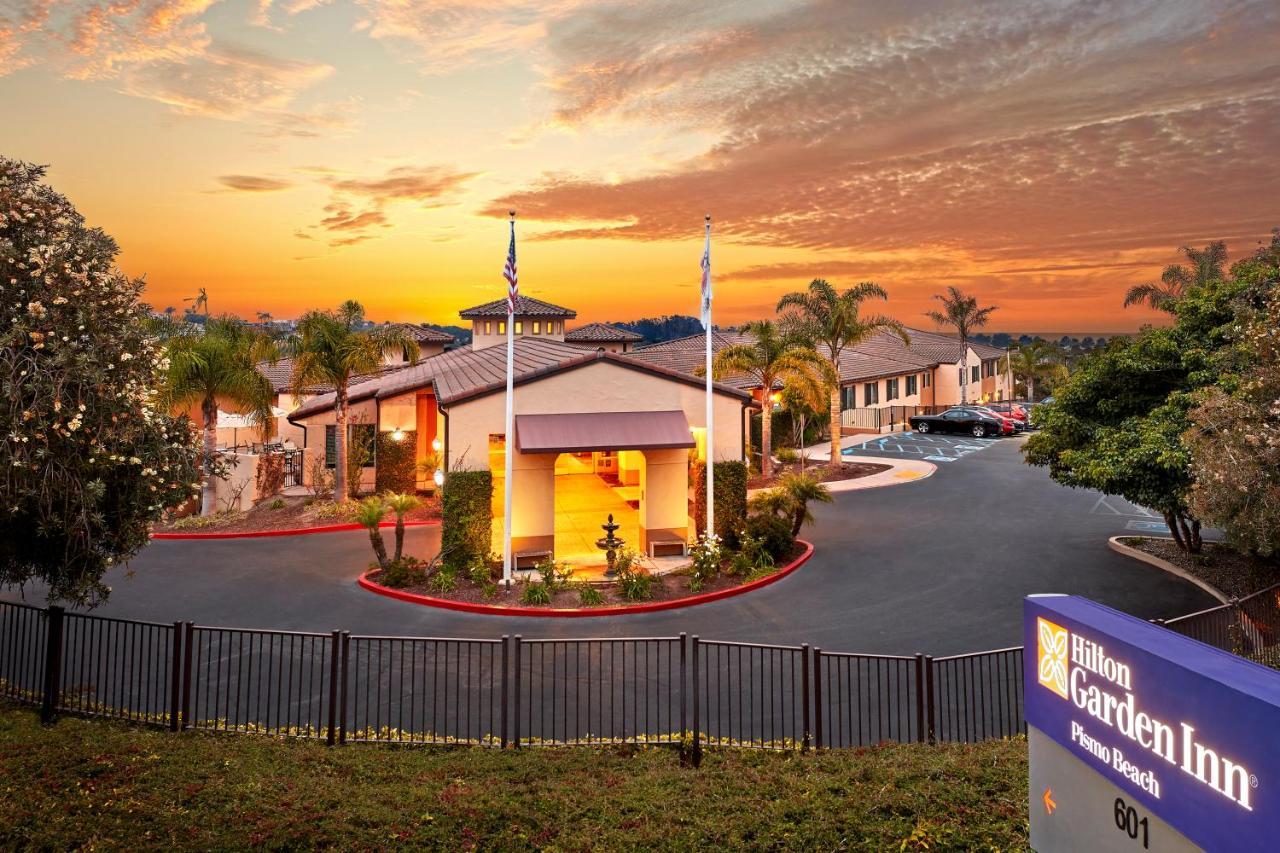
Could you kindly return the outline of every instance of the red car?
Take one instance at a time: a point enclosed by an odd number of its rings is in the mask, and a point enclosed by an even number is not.
[[[1019,422],[1025,426],[1029,424],[1029,413],[1027,409],[1020,405],[1010,402],[996,402],[984,404],[984,407],[990,409],[1000,415],[1011,418]]]
[[[1001,412],[986,405],[981,406],[969,406],[968,408],[986,415],[997,420],[1001,423],[1001,435],[1008,435],[1025,430],[1025,423],[1021,422],[1007,414]]]

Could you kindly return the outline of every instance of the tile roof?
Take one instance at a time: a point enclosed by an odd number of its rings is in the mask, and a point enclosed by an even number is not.
[[[567,332],[563,337],[566,342],[590,343],[601,342],[638,342],[644,340],[643,336],[629,330],[608,324],[600,323],[592,323]]]
[[[259,362],[256,369],[269,380],[275,393],[291,393],[291,386],[293,363],[292,358],[282,358],[273,364],[268,361]],[[369,379],[402,369],[401,365],[392,365],[373,373],[361,375],[354,378],[352,383],[363,382]],[[320,383],[303,389],[303,393],[323,393],[333,391],[332,385],[325,383]]]
[[[456,341],[455,335],[421,324],[409,323],[398,324],[405,332],[414,337],[420,344],[435,343],[448,345]]]
[[[388,397],[434,386],[439,402],[444,405],[502,390],[505,386],[505,347],[495,346],[478,349],[462,349],[452,350],[350,387],[348,393],[349,402]],[[564,370],[602,360],[656,374],[683,382],[702,382],[691,375],[613,353],[586,351],[581,347],[551,339],[527,337],[515,340],[513,358],[515,382],[521,383]],[[330,392],[309,400],[292,413],[291,418],[306,417],[332,408],[335,396]],[[719,392],[746,397],[741,388],[722,383],[714,383]]]
[[[518,295],[515,314],[519,316],[546,316],[570,318],[576,317],[575,311],[524,295]],[[460,311],[459,315],[464,318],[489,317],[505,317],[507,313],[507,300],[504,298]]]

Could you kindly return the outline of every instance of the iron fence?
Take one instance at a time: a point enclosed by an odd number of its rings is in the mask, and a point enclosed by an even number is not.
[[[1280,664],[1280,584],[1276,584],[1240,599],[1234,599],[1225,604],[1172,619],[1161,621],[1162,625],[1183,635],[1226,651],[1272,666]]]
[[[862,431],[889,432],[910,430],[909,418],[918,415],[936,415],[954,407],[938,405],[886,405],[877,407],[857,407],[843,410],[841,414],[841,427]]]

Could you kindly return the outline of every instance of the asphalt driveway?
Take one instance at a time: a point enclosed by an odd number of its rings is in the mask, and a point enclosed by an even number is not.
[[[817,546],[814,558],[793,575],[754,593],[692,608],[630,616],[583,619],[511,618],[457,613],[399,602],[360,590],[354,580],[371,556],[366,534],[359,532],[258,539],[154,542],[127,568],[110,573],[111,597],[97,612],[105,615],[158,621],[191,620],[199,624],[399,635],[489,637],[520,633],[525,637],[656,636],[687,632],[704,638],[771,643],[810,643],[831,651],[950,654],[1020,644],[1021,597],[1030,593],[1077,593],[1145,618],[1182,614],[1216,604],[1197,587],[1110,552],[1105,538],[1125,532],[1128,522],[1145,520],[1140,511],[1110,497],[1100,512],[1098,493],[1060,488],[1044,472],[1021,463],[1018,439],[996,440],[981,451],[982,464],[939,465],[937,474],[923,481],[836,495],[835,503],[816,507],[817,524],[804,533]],[[409,551],[432,547],[439,528],[411,529]],[[18,591],[4,590],[3,598],[20,599]],[[38,590],[28,590],[26,600],[39,599]]]

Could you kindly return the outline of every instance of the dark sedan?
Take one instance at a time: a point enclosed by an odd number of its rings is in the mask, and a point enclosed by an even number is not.
[[[935,433],[964,433],[979,438],[1002,435],[1012,431],[1011,424],[1007,426],[1005,420],[994,415],[968,408],[954,408],[937,415],[917,415],[908,419],[913,430],[922,434]]]

